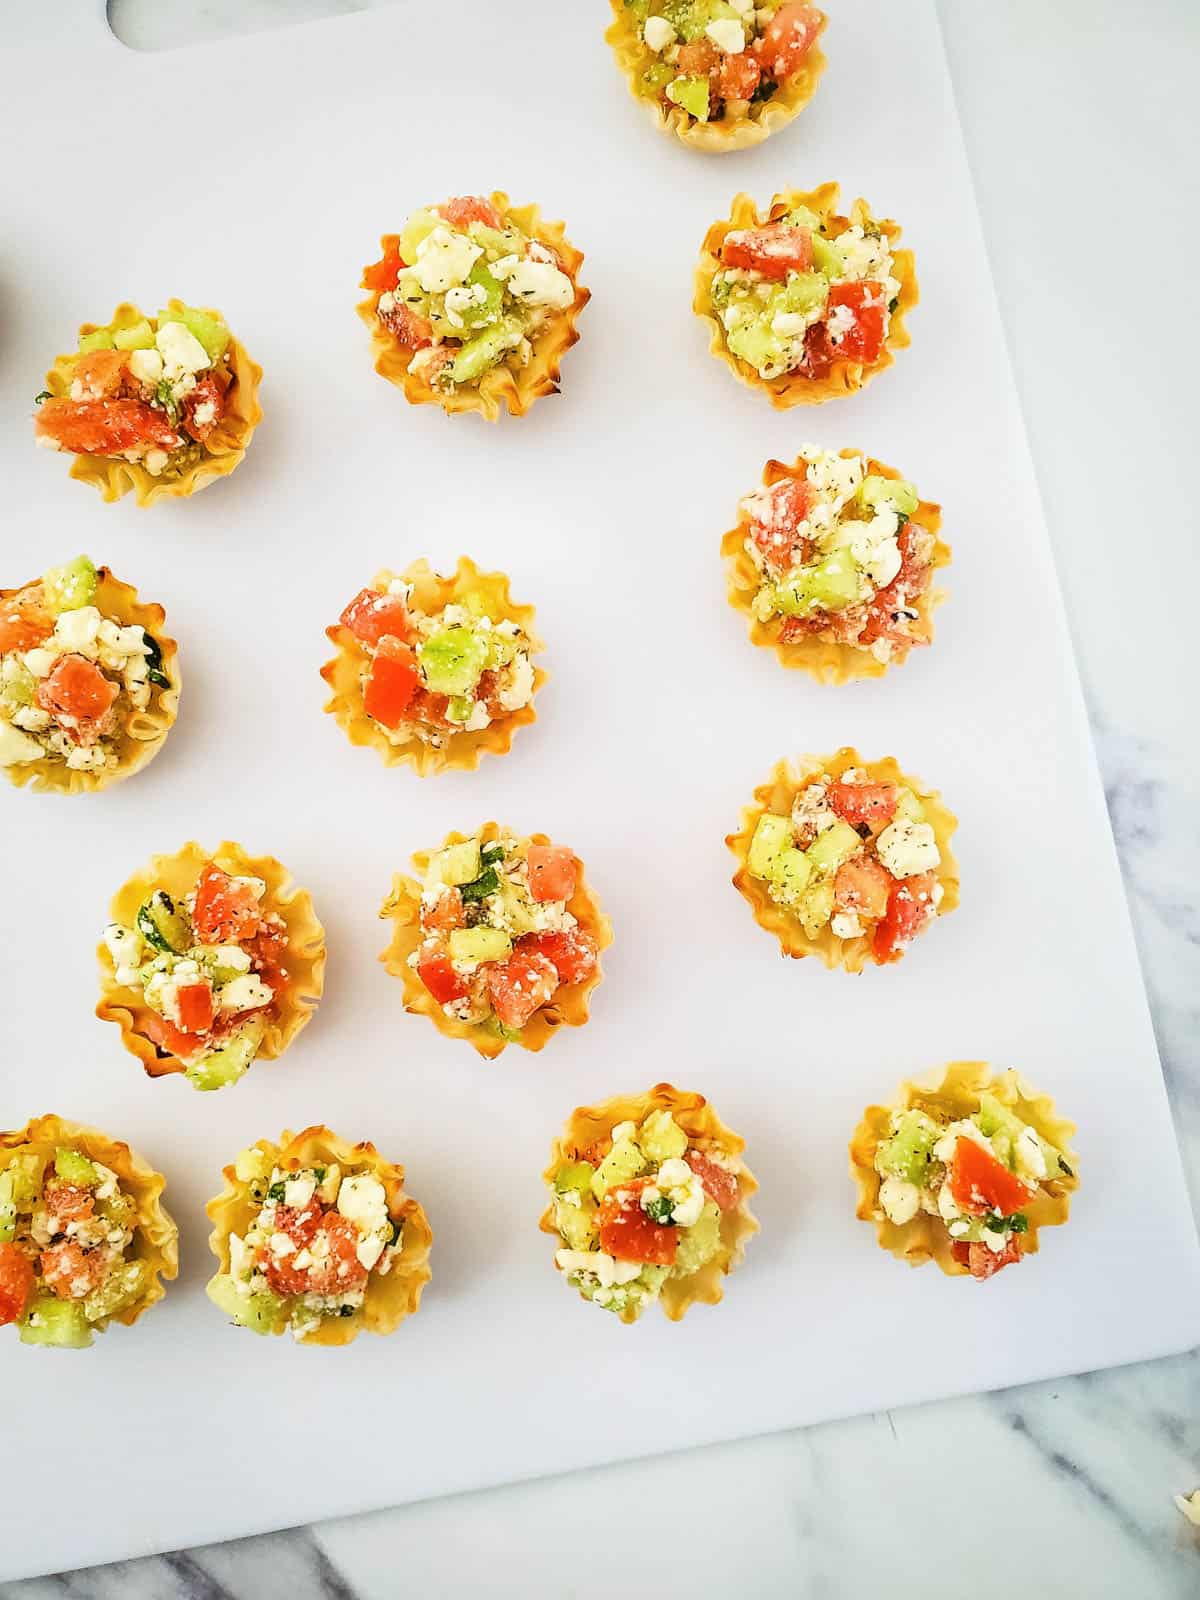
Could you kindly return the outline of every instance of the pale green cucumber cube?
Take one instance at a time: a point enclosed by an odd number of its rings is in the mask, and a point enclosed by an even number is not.
[[[453,929],[448,936],[449,953],[452,961],[477,964],[502,959],[511,953],[512,943],[510,936],[505,931],[483,926],[471,928]]]
[[[828,923],[833,912],[834,900],[834,887],[831,879],[826,878],[810,885],[797,902],[794,909],[808,937],[815,938],[822,928]]]
[[[863,841],[855,829],[840,818],[828,829],[819,835],[808,848],[807,855],[814,869],[824,874],[832,875],[843,862],[847,861],[862,848]]]
[[[934,1146],[941,1134],[941,1129],[928,1115],[918,1110],[909,1110],[901,1114],[897,1120],[895,1130],[890,1137],[879,1146],[876,1159],[876,1167],[881,1173],[923,1186]]]
[[[205,1092],[218,1090],[236,1083],[249,1068],[260,1046],[266,1026],[261,1018],[254,1017],[235,1033],[224,1046],[207,1054],[186,1068],[186,1075],[194,1088]]]
[[[91,333],[82,335],[79,339],[79,354],[85,354],[104,349],[114,349],[114,337],[110,329],[99,329]]]
[[[145,1292],[149,1276],[149,1269],[145,1261],[135,1260],[116,1267],[102,1284],[82,1301],[83,1314],[87,1322],[94,1323],[113,1316],[130,1306]]]
[[[555,1223],[570,1249],[585,1251],[595,1247],[597,1204],[589,1194],[577,1205],[560,1200],[555,1202]]]
[[[813,863],[805,853],[790,845],[776,860],[771,876],[771,882],[778,898],[793,904],[805,893],[814,871]]]
[[[56,1175],[66,1183],[80,1187],[94,1187],[100,1183],[100,1175],[92,1161],[82,1153],[68,1148],[58,1147],[55,1154],[54,1163]]]
[[[776,862],[792,840],[792,825],[789,817],[772,813],[764,813],[758,820],[749,848],[747,864],[751,874],[760,878],[770,878]]]
[[[629,1181],[639,1175],[647,1164],[641,1149],[631,1139],[622,1139],[615,1142],[607,1156],[602,1160],[593,1177],[591,1185],[593,1194],[597,1200],[602,1199],[608,1189]]]
[[[454,886],[472,882],[481,875],[480,844],[476,837],[446,847],[434,854],[430,862],[430,877],[432,881]]]
[[[688,1140],[686,1132],[676,1123],[671,1113],[661,1109],[653,1112],[644,1120],[638,1133],[638,1144],[649,1160],[660,1164],[669,1159],[682,1157],[687,1149]]]
[[[498,361],[505,351],[519,342],[523,332],[523,324],[513,317],[505,317],[467,342],[457,351],[445,370],[451,382],[457,384],[473,382]]]
[[[691,1274],[710,1261],[720,1248],[720,1213],[714,1202],[706,1200],[703,1210],[695,1223],[688,1227],[680,1230],[674,1267],[675,1275]]]
[[[487,646],[485,641],[469,628],[454,626],[437,630],[418,647],[418,665],[426,685],[431,692],[452,697],[468,695],[478,682],[487,661]]]
[[[576,1191],[582,1194],[590,1194],[591,1184],[595,1169],[591,1163],[584,1161],[576,1161],[563,1164],[557,1169],[554,1180],[556,1192],[561,1193]]]
[[[418,246],[439,227],[446,225],[443,218],[432,210],[423,208],[413,213],[399,236],[399,252],[402,260],[411,266],[416,260]]]
[[[93,562],[84,554],[71,562],[48,570],[43,579],[43,590],[48,611],[56,615],[66,611],[93,604],[96,596],[98,576]]]
[[[667,85],[665,93],[668,100],[679,106],[698,121],[707,122],[709,113],[710,90],[708,76],[682,76],[676,78]]]
[[[919,498],[913,486],[906,481],[872,474],[866,476],[859,487],[858,497],[862,504],[873,508],[883,505],[891,505],[900,515],[911,516],[918,508]]]
[[[79,1349],[89,1347],[92,1342],[92,1333],[79,1302],[61,1300],[51,1295],[36,1296],[27,1308],[19,1324],[19,1338],[22,1343],[47,1347]]]
[[[128,327],[114,329],[112,337],[115,348],[122,350],[129,350],[151,348],[155,343],[155,333],[149,321],[144,318]]]

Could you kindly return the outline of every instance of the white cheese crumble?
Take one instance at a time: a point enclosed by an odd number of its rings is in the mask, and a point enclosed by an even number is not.
[[[917,1185],[896,1176],[888,1176],[880,1185],[879,1202],[888,1218],[894,1223],[901,1226],[912,1220],[920,1208],[920,1191]]]
[[[877,852],[884,865],[894,877],[903,879],[932,870],[938,866],[941,859],[933,828],[929,823],[915,822],[906,817],[899,816],[881,832],[876,842]]]
[[[705,29],[705,34],[717,48],[725,54],[733,55],[741,53],[745,48],[745,33],[741,23],[733,19],[721,19],[708,24]]]
[[[648,48],[657,53],[667,48],[675,41],[676,35],[674,27],[664,17],[654,15],[647,17],[643,30],[643,38]]]

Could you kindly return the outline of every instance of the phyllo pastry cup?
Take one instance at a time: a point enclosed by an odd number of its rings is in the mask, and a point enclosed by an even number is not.
[[[392,938],[380,957],[387,971],[403,983],[405,1010],[426,1016],[447,1037],[468,1040],[480,1055],[494,1060],[509,1042],[539,1052],[558,1029],[586,1024],[592,992],[603,977],[598,956],[612,941],[612,927],[586,879],[583,862],[568,848],[553,845],[545,834],[519,837],[491,821],[472,834],[449,833],[438,851],[419,851],[412,857],[422,882],[397,873],[379,916],[393,922]]]
[[[197,1090],[215,1090],[237,1082],[256,1058],[277,1059],[310,1020],[322,994],[326,941],[308,892],[295,884],[286,868],[274,857],[249,855],[239,843],[225,840],[211,854],[193,840],[172,855],[156,855],[118,890],[110,905],[111,920],[98,949],[101,995],[95,1014],[120,1026],[122,1045],[141,1061],[150,1077],[182,1072]]]
[[[535,608],[513,602],[506,574],[481,571],[464,555],[451,576],[436,574],[422,558],[398,574],[385,569],[344,610],[338,623],[325,630],[337,653],[320,671],[333,693],[326,707],[353,744],[375,748],[388,766],[409,763],[421,777],[447,769],[476,770],[483,753],[507,754],[517,729],[536,721],[534,698],[547,676],[531,659],[545,647],[533,630]]]
[[[982,1281],[1039,1249],[1039,1229],[1067,1222],[1071,1195],[1079,1186],[1078,1159],[1071,1147],[1075,1125],[1057,1115],[1052,1098],[1037,1091],[1014,1069],[995,1074],[985,1062],[954,1062],[921,1080],[903,1082],[890,1105],[868,1107],[850,1142],[850,1172],[858,1192],[857,1217],[874,1224],[880,1247],[915,1266],[933,1259],[946,1275],[970,1275]]]
[[[38,443],[74,455],[69,476],[94,484],[109,503],[133,490],[139,506],[190,495],[237,468],[263,415],[257,397],[262,372],[216,310],[188,306],[174,298],[153,318],[129,302],[117,306],[109,325],[82,324],[77,351],[59,356],[47,375],[34,425]]]
[[[15,1131],[0,1132],[0,1324],[15,1323],[22,1343],[60,1348],[85,1348],[114,1321],[130,1327],[165,1294],[163,1281],[176,1278],[178,1270],[178,1231],[161,1200],[166,1180],[127,1145],[93,1128],[45,1114]]]
[[[505,404],[512,416],[522,416],[540,396],[558,393],[561,357],[578,339],[577,320],[591,293],[577,281],[584,256],[565,237],[564,223],[543,220],[537,205],[512,206],[507,195],[497,190],[489,196],[458,197],[412,214],[402,232],[381,237],[381,260],[364,269],[362,285],[370,294],[356,309],[371,333],[375,370],[402,391],[411,404],[438,404],[448,413],[476,412],[495,422]]]
[[[11,783],[39,791],[74,794],[99,790],[140,770],[159,752],[176,718],[181,682],[176,641],[163,632],[166,618],[161,605],[140,602],[136,590],[83,556],[17,588],[0,590],[0,764]]]
[[[921,498],[897,470],[852,448],[834,454],[809,445],[790,466],[772,458],[763,469],[762,488],[739,503],[740,522],[722,537],[730,604],[748,618],[751,643],[774,650],[781,664],[832,684],[882,676],[916,647],[933,642],[933,612],[947,594],[933,585],[934,572],[950,563],[951,549],[940,537],[941,507]]]
[[[656,1300],[670,1320],[678,1322],[693,1303],[717,1304],[723,1297],[725,1276],[741,1261],[747,1239],[759,1229],[748,1202],[759,1186],[742,1159],[745,1140],[724,1125],[702,1095],[660,1083],[644,1094],[613,1097],[597,1106],[576,1108],[552,1147],[551,1160],[543,1175],[551,1197],[539,1226],[559,1241],[555,1265],[579,1294],[631,1324]]]
[[[958,867],[949,843],[958,822],[936,792],[903,771],[893,757],[869,763],[848,746],[830,756],[779,761],[767,782],[754,790],[754,803],[743,810],[741,828],[725,840],[739,862],[733,880],[760,926],[776,936],[785,955],[797,958],[815,956],[828,967],[860,973],[867,964],[882,965],[901,960],[911,940],[959,904]]]
[[[405,1168],[384,1159],[369,1141],[352,1145],[321,1124],[294,1134],[284,1130],[278,1143],[263,1139],[240,1153],[234,1164],[223,1169],[226,1187],[205,1208],[214,1227],[209,1242],[220,1268],[206,1288],[210,1299],[236,1323],[260,1335],[292,1334],[303,1345],[345,1346],[363,1331],[386,1336],[419,1307],[423,1289],[430,1279],[431,1229],[421,1205],[404,1191]]]
[[[705,237],[696,271],[693,309],[709,326],[711,351],[743,382],[766,391],[776,408],[816,404],[856,391],[893,362],[895,351],[911,343],[904,319],[919,298],[913,253],[895,246],[902,230],[894,221],[874,219],[865,200],[857,199],[846,216],[837,212],[839,185],[829,182],[812,191],[788,190],[775,195],[765,217],[748,194],[737,194],[728,219],[713,223]]]
[[[656,127],[696,149],[715,154],[755,146],[792,121],[812,98],[827,64],[818,42],[829,20],[819,9],[800,0],[777,0],[735,16],[728,12],[717,43],[703,26],[709,11],[702,0],[680,6],[677,0],[610,0],[615,18],[605,34],[634,98],[647,109]]]

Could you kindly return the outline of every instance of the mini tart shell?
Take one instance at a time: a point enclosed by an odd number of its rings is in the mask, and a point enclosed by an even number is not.
[[[767,391],[773,405],[783,410],[801,404],[818,404],[857,391],[876,374],[892,364],[895,351],[911,344],[904,317],[920,299],[912,251],[892,248],[895,278],[901,283],[895,311],[891,314],[886,341],[878,359],[868,366],[853,361],[837,359],[824,379],[813,379],[792,371],[768,380],[728,348],[723,327],[711,304],[711,282],[721,267],[720,252],[726,235],[735,230],[760,226],[778,219],[799,205],[827,215],[827,222],[838,225],[839,232],[854,224],[874,224],[893,247],[902,230],[894,221],[873,219],[865,200],[855,200],[847,217],[834,213],[840,185],[830,182],[813,191],[786,190],[775,195],[766,216],[760,216],[752,198],[743,192],[735,196],[728,219],[714,222],[705,236],[695,276],[694,311],[709,325],[711,354],[726,363],[741,382]]]
[[[509,1042],[489,1030],[483,1023],[469,1023],[447,1015],[406,959],[425,939],[420,924],[421,883],[398,872],[379,914],[394,923],[391,939],[379,958],[389,974],[403,981],[405,1011],[426,1016],[447,1037],[468,1040],[480,1055],[491,1060],[499,1056]],[[523,1028],[518,1042],[522,1048],[538,1053],[562,1026],[580,1027],[589,1020],[590,996],[603,977],[599,959],[593,973],[585,981],[560,985],[549,1003],[540,1008]],[[600,953],[613,943],[612,927],[586,879],[584,864],[576,856],[579,866],[575,893],[566,908],[595,940]],[[483,845],[497,840],[505,830],[491,820],[473,834],[450,832],[438,850],[477,836]],[[412,860],[423,876],[435,850],[415,852]],[[538,833],[519,839],[521,846],[552,844],[546,834]]]
[[[178,469],[168,468],[155,478],[142,464],[97,455],[75,454],[69,476],[96,485],[104,500],[111,503],[133,490],[138,506],[149,506],[163,499],[186,497],[234,471],[244,457],[252,435],[263,414],[257,397],[263,371],[232,334],[228,345],[228,363],[233,379],[226,393],[226,411],[220,423],[200,447],[201,456]],[[54,398],[69,398],[73,366],[80,352],[59,355],[46,377],[45,387]],[[135,304],[124,302],[118,306],[106,327],[129,328],[148,318]],[[173,297],[164,308],[171,312],[183,312],[185,303]],[[87,323],[80,326],[80,336],[97,332],[102,325]],[[221,313],[206,307],[201,310],[225,324]]]
[[[624,1120],[640,1123],[655,1110],[667,1111],[702,1151],[718,1151],[725,1156],[739,1158],[738,1173],[739,1198],[736,1207],[721,1213],[721,1247],[715,1256],[692,1274],[665,1280],[658,1300],[669,1320],[679,1321],[693,1303],[716,1304],[724,1297],[723,1278],[741,1262],[747,1240],[760,1229],[748,1202],[760,1185],[740,1159],[746,1142],[723,1123],[702,1094],[680,1090],[662,1082],[644,1094],[617,1096],[593,1107],[581,1107],[572,1112],[561,1135],[554,1140],[550,1162],[542,1177],[551,1188],[559,1165],[574,1160],[598,1140],[610,1136],[613,1128]],[[540,1218],[540,1230],[561,1240],[551,1201]],[[638,1311],[633,1308],[618,1314],[626,1324],[637,1321]]]
[[[1076,1125],[1056,1115],[1054,1101],[1031,1087],[1014,1069],[996,1075],[986,1062],[962,1061],[951,1063],[923,1079],[902,1082],[891,1106],[868,1106],[849,1143],[850,1173],[859,1194],[856,1216],[875,1225],[880,1247],[915,1267],[933,1259],[947,1276],[969,1275],[968,1266],[953,1259],[951,1238],[943,1221],[922,1211],[903,1226],[890,1221],[878,1203],[882,1179],[873,1166],[877,1148],[889,1136],[889,1118],[893,1109],[918,1109],[958,1121],[978,1111],[980,1093],[987,1090],[1065,1155],[1074,1175],[1042,1183],[1036,1198],[1021,1208],[1030,1221],[1026,1234],[1014,1235],[1024,1256],[1039,1251],[1038,1228],[1062,1224],[1068,1220],[1071,1194],[1079,1187],[1079,1163],[1070,1145]]]
[[[489,198],[498,211],[507,216],[531,239],[536,239],[555,251],[563,269],[576,285],[573,305],[551,315],[530,342],[533,351],[528,365],[513,371],[503,361],[483,374],[478,381],[451,392],[443,392],[407,368],[416,351],[402,345],[378,322],[377,309],[381,291],[374,290],[355,308],[371,334],[375,371],[402,390],[410,404],[439,404],[448,414],[478,412],[491,421],[497,421],[504,404],[512,416],[523,416],[540,396],[558,393],[561,358],[579,339],[576,321],[591,294],[576,278],[585,256],[565,238],[565,223],[542,220],[537,204],[514,208],[505,192],[493,191]],[[381,236],[382,253],[399,244],[399,234]]]
[[[277,1144],[262,1138],[255,1145],[278,1169],[294,1171],[308,1167],[337,1163],[344,1173],[368,1173],[385,1186],[389,1217],[403,1224],[400,1248],[386,1277],[370,1273],[362,1307],[352,1317],[323,1318],[318,1327],[296,1341],[303,1344],[338,1347],[350,1344],[362,1330],[383,1336],[394,1332],[403,1320],[419,1309],[422,1292],[431,1277],[429,1261],[433,1235],[421,1204],[404,1192],[404,1166],[386,1161],[369,1141],[352,1146],[324,1125],[313,1125],[296,1135],[285,1129]],[[224,1167],[225,1190],[207,1203],[206,1210],[213,1227],[208,1243],[219,1263],[218,1276],[230,1271],[230,1235],[244,1236],[261,1207],[252,1199],[250,1183],[238,1179],[235,1165]]]
[[[604,36],[612,48],[633,97],[647,109],[655,126],[691,147],[710,153],[721,153],[754,147],[791,122],[812,98],[828,62],[818,43],[829,21],[822,12],[820,26],[800,69],[778,85],[769,101],[740,103],[744,108],[738,115],[710,123],[699,123],[678,106],[665,106],[662,101],[639,93],[638,82],[644,69],[659,59],[639,35],[636,18],[622,0],[610,0],[615,17]]]
[[[941,860],[934,874],[943,891],[937,919],[955,909],[959,902],[959,867],[949,845],[958,819],[942,804],[939,793],[903,771],[892,756],[873,762],[865,760],[851,747],[844,747],[830,757],[801,757],[795,765],[785,759],[776,764],[768,781],[754,790],[754,803],[742,811],[742,827],[725,841],[739,862],[732,881],[750,905],[756,922],[778,939],[784,954],[797,959],[815,955],[830,969],[840,967],[857,974],[874,961],[868,933],[854,939],[840,940],[826,924],[815,938],[809,938],[797,918],[770,897],[764,883],[751,875],[747,867],[750,844],[759,817],[766,811],[789,814],[797,793],[818,775],[839,779],[848,768],[864,770],[872,781],[892,783],[910,788],[918,797],[934,832]]]
[[[450,733],[441,747],[433,747],[414,733],[402,743],[394,742],[365,710],[360,674],[369,657],[349,629],[337,623],[325,630],[336,649],[335,657],[323,666],[320,673],[334,693],[324,709],[333,714],[352,744],[375,748],[389,767],[408,762],[421,777],[449,769],[475,771],[484,752],[502,756],[510,750],[516,730],[537,720],[533,700],[548,675],[539,667],[534,668],[533,694],[528,705],[492,721],[486,728],[473,731],[460,730]],[[373,586],[384,591],[395,577],[412,585],[415,608],[434,615],[472,591],[482,596],[486,613],[494,621],[516,621],[528,638],[531,657],[545,647],[533,631],[535,608],[517,604],[511,599],[509,578],[504,573],[480,571],[468,557],[460,557],[455,573],[447,578],[432,571],[423,558],[397,574],[385,568],[374,577]]]
[[[5,768],[9,780],[18,787],[30,783],[35,791],[74,794],[100,790],[139,771],[158,753],[176,719],[181,683],[177,642],[161,631],[167,615],[160,605],[139,602],[136,589],[115,578],[107,567],[98,568],[96,604],[103,616],[125,626],[137,623],[153,636],[161,649],[163,673],[171,680],[167,689],[151,685],[150,704],[143,710],[133,710],[126,718],[117,744],[118,766],[102,773],[69,769],[64,761],[48,758]],[[1,589],[0,602],[14,598],[22,589]]]
[[[32,1119],[22,1129],[0,1133],[0,1166],[6,1165],[8,1158],[27,1150],[53,1159],[57,1146],[70,1146],[113,1171],[136,1206],[135,1231],[127,1259],[147,1262],[151,1272],[144,1294],[117,1313],[90,1324],[93,1331],[103,1331],[113,1321],[132,1327],[144,1312],[165,1296],[163,1281],[176,1279],[178,1272],[178,1228],[161,1201],[166,1179],[125,1143],[114,1140],[99,1130],[66,1120],[52,1113]]]
[[[726,564],[729,603],[749,619],[749,636],[753,645],[773,648],[783,667],[805,671],[822,683],[841,684],[857,679],[877,678],[906,660],[911,650],[882,663],[866,649],[809,635],[792,642],[783,642],[780,637],[785,618],[776,614],[763,623],[753,613],[753,602],[762,581],[757,567],[744,546],[750,532],[750,522],[743,516],[738,525],[723,536],[720,549]],[[952,550],[939,536],[942,519],[940,505],[922,500],[911,520],[936,537],[931,567],[936,570],[950,564]],[[766,487],[784,479],[804,479],[807,465],[802,456],[789,466],[771,458],[763,469],[762,482]],[[915,606],[932,639],[934,610],[948,597],[945,590],[930,587],[918,599]],[[897,480],[903,475],[872,457],[864,457],[867,473]],[[844,460],[859,457],[863,452],[845,448],[838,453]]]
[[[194,889],[203,866],[210,860],[232,875],[260,877],[268,886],[261,905],[282,917],[288,930],[287,955],[288,983],[270,1018],[255,1058],[277,1059],[308,1023],[321,997],[326,956],[324,929],[316,917],[309,891],[296,887],[287,869],[274,857],[250,857],[239,843],[225,840],[210,853],[193,840],[171,855],[155,855],[115,893],[110,906],[110,920],[134,927],[138,909],[153,890],[162,889],[179,901]],[[101,998],[96,1007],[96,1016],[119,1025],[123,1047],[140,1060],[150,1077],[187,1072],[186,1064],[174,1055],[163,1055],[141,1030],[155,1014],[137,990],[117,984],[111,954],[102,940],[97,950],[100,967]]]

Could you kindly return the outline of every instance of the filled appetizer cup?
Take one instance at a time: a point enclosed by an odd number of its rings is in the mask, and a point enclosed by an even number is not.
[[[415,854],[420,882],[398,873],[379,915],[394,922],[393,936],[380,958],[388,972],[403,982],[406,1011],[425,1014],[442,1033],[469,1041],[482,1056],[494,1059],[510,1042],[538,1052],[558,1028],[587,1023],[591,993],[602,978],[598,954],[612,942],[612,928],[585,878],[583,864],[570,848],[553,845],[543,833],[523,838],[489,821],[473,834],[449,833],[440,849]]]
[[[119,306],[108,325],[84,324],[75,353],[59,356],[48,374],[35,418],[37,444],[74,455],[70,476],[94,484],[107,502],[133,491],[139,505],[191,494],[236,469],[263,414],[256,396],[262,373],[216,311],[189,306],[174,299],[152,319],[128,302]]]
[[[933,638],[933,610],[946,596],[932,584],[935,571],[950,562],[950,548],[940,539],[941,507],[921,499],[915,487],[893,469],[857,450],[830,451],[807,444],[791,466],[771,459],[763,470],[763,486],[740,502],[738,524],[722,539],[730,603],[749,618],[752,643],[773,649],[784,667],[805,670],[820,681],[836,683],[881,675]]]
[[[536,720],[533,698],[547,675],[532,664],[532,656],[544,647],[533,631],[534,608],[513,603],[505,574],[481,571],[464,556],[451,576],[439,576],[421,559],[397,575],[385,569],[344,608],[337,624],[325,630],[337,653],[321,670],[334,694],[326,706],[354,744],[374,747],[388,766],[407,762],[422,776],[449,768],[475,770],[483,753],[506,754],[517,729]]]
[[[1035,1091],[1014,1069],[995,1074],[986,1062],[954,1062],[922,1081],[902,1083],[892,1104],[867,1108],[850,1144],[850,1172],[859,1192],[858,1217],[875,1225],[880,1247],[915,1266],[933,1259],[945,1274],[984,1280],[1038,1250],[1038,1228],[1065,1223],[1072,1193],[1078,1188],[1078,1159],[1070,1147],[1075,1125],[1058,1117],[1052,1099]]]
[[[180,684],[176,642],[164,633],[165,613],[160,605],[139,602],[137,591],[83,555],[18,588],[0,590],[0,765],[13,784],[66,794],[98,790],[141,769],[159,752],[176,717]]]
[[[764,389],[777,408],[819,403],[855,391],[893,362],[894,351],[910,343],[904,316],[919,300],[913,253],[895,247],[901,231],[895,222],[875,220],[864,200],[855,200],[848,216],[837,213],[839,185],[829,182],[812,192],[793,190],[775,195],[764,218],[748,194],[735,197],[729,219],[712,224],[705,238],[695,278],[694,310],[710,325],[710,348],[744,383]]]
[[[766,783],[754,790],[754,803],[743,810],[741,828],[725,840],[739,862],[732,881],[750,905],[757,923],[776,936],[786,956],[816,956],[828,967],[860,973],[867,964],[882,965],[900,960],[914,938],[959,904],[958,868],[949,843],[958,821],[942,804],[939,794],[903,772],[893,758],[868,763],[848,746],[830,757],[802,757],[797,764],[780,761]]]
[[[0,1132],[0,1325],[15,1325],[21,1343],[59,1348],[84,1349],[114,1321],[129,1327],[165,1294],[162,1279],[175,1279],[178,1269],[178,1232],[161,1199],[166,1180],[127,1146],[94,1129],[47,1114],[14,1131]]]
[[[192,841],[173,855],[156,855],[115,894],[99,951],[101,996],[96,1015],[119,1026],[124,1047],[141,1060],[150,1077],[181,1072],[197,1090],[216,1090],[238,1082],[256,1058],[277,1059],[311,1018],[322,994],[326,941],[308,892],[294,885],[286,868],[273,857],[250,857],[240,844],[225,840],[211,854]]]
[[[596,1106],[575,1109],[554,1145],[544,1176],[550,1199],[539,1226],[558,1240],[555,1266],[579,1295],[631,1324],[655,1301],[674,1322],[696,1301],[715,1305],[723,1296],[723,1278],[741,1261],[746,1241],[759,1227],[747,1204],[758,1185],[742,1159],[745,1141],[722,1123],[703,1096],[661,1083],[644,1094],[616,1097]]]
[[[611,0],[614,17],[606,35],[635,98],[648,107],[656,125],[694,148],[717,153],[755,146],[795,118],[813,96],[827,62],[817,42],[828,20],[816,6],[794,0]]]
[[[351,1145],[321,1124],[295,1135],[285,1130],[277,1144],[262,1138],[223,1170],[226,1188],[206,1206],[213,1228],[209,1243],[220,1267],[207,1286],[208,1297],[237,1325],[264,1336],[290,1332],[298,1343],[329,1346],[348,1345],[362,1331],[390,1335],[408,1315],[417,1311],[430,1271],[431,1230],[421,1205],[404,1191],[405,1168],[384,1159],[370,1142]]]
[[[477,411],[494,422],[505,404],[512,416],[523,415],[540,396],[558,392],[560,359],[579,337],[575,323],[591,292],[577,282],[584,256],[566,240],[563,223],[542,220],[537,205],[514,207],[503,192],[457,198],[412,213],[402,232],[381,238],[382,259],[364,269],[362,284],[370,293],[357,310],[371,332],[376,371],[403,390],[410,404],[438,404],[449,413]]]

